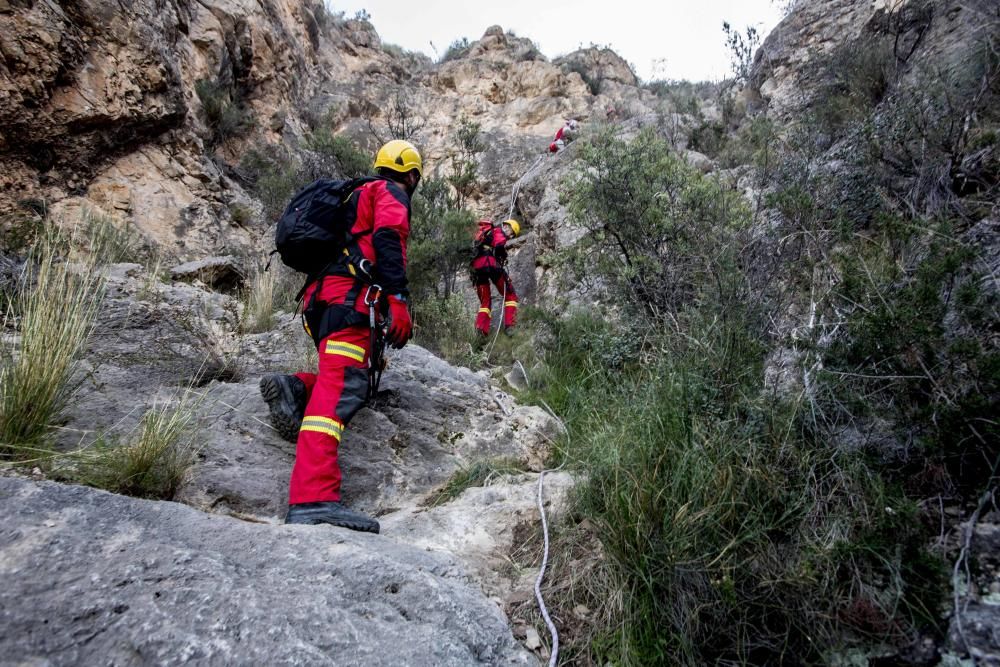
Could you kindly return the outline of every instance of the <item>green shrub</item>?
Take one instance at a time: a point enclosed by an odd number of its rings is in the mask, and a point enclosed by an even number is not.
[[[582,479],[573,520],[595,526],[601,542],[599,569],[623,601],[586,633],[587,644],[567,648],[577,662],[624,664],[820,664],[841,646],[877,641],[904,644],[917,628],[940,632],[934,611],[944,583],[941,566],[925,549],[927,535],[913,498],[864,449],[831,446],[830,423],[816,424],[817,402],[808,394],[779,395],[764,385],[766,352],[776,344],[770,337],[775,315],[786,312],[786,299],[814,283],[838,234],[822,191],[810,190],[808,179],[783,181],[768,202],[782,213],[781,261],[776,263],[749,237],[749,211],[726,187],[687,168],[648,130],[628,142],[609,132],[580,147],[585,169],[566,182],[570,218],[590,232],[569,255],[621,310],[612,324],[587,316],[542,321],[543,368],[533,372],[531,395],[560,414],[569,430],[560,452]],[[745,139],[753,152],[779,150],[772,128],[761,125]],[[913,293],[904,296],[915,309],[941,315]],[[985,308],[968,289],[963,299],[975,313]],[[580,601],[570,595],[560,601],[567,616]],[[876,312],[870,296],[856,314]],[[896,330],[915,326],[896,320]]]
[[[253,210],[248,205],[237,202],[229,205],[229,210],[232,221],[237,225],[241,227],[245,227],[252,223],[254,216]]]
[[[982,287],[984,281],[975,249],[955,237],[949,225],[942,223],[925,227],[889,217],[882,219],[871,233],[854,237],[835,257],[842,277],[833,295],[833,307],[842,314],[846,331],[825,352],[821,380],[823,417],[834,425],[872,417],[889,420],[894,426],[891,443],[872,444],[872,452],[891,465],[885,474],[905,484],[914,495],[944,494],[957,491],[972,501],[996,472],[990,468],[1000,455],[1000,432],[993,417],[1000,409],[1000,355],[983,335],[995,317],[995,300]]]
[[[311,150],[323,156],[328,156],[334,160],[339,171],[345,178],[352,178],[370,174],[372,170],[372,161],[369,155],[357,149],[350,139],[342,135],[334,135],[326,127],[320,127],[306,137],[306,146]],[[329,172],[325,177],[330,177]]]
[[[464,57],[469,51],[471,47],[469,40],[463,37],[452,42],[446,50],[440,60],[441,64]]]
[[[308,182],[300,174],[301,164],[291,156],[285,147],[263,144],[251,149],[244,154],[240,164],[240,169],[255,195],[259,198],[263,206],[265,219],[273,221],[278,218],[294,193]]]
[[[729,51],[732,71],[738,83],[745,84],[749,80],[755,53],[760,42],[760,35],[754,26],[747,26],[742,34],[727,22],[723,22],[723,31],[726,37],[726,45]]]
[[[425,299],[414,303],[414,342],[431,350],[453,363],[468,366],[472,365],[476,356],[474,350],[477,342],[473,325],[473,313],[458,294],[453,294],[447,299],[439,298]]]
[[[214,146],[222,143],[230,138],[242,135],[253,127],[253,118],[250,112],[244,108],[237,90],[232,86],[218,80],[214,81],[202,79],[195,82],[195,91],[201,103],[201,118],[210,131],[210,144]]]
[[[733,232],[745,228],[750,216],[740,196],[727,185],[697,173],[672,152],[666,142],[647,129],[631,140],[618,139],[612,127],[583,142],[578,150],[581,162],[589,168],[577,170],[569,186],[568,209],[571,219],[589,232],[580,242],[578,258],[585,258],[584,273],[594,271],[610,280],[611,292],[625,296],[619,302],[629,311],[651,316],[676,311],[678,307],[700,297],[702,289],[729,289],[711,276],[718,263],[730,261],[734,248]]]
[[[761,390],[763,349],[757,332],[743,321],[688,311],[676,330],[644,336],[639,352],[628,352],[620,366],[608,365],[609,343],[630,333],[589,316],[551,321],[543,371],[534,382],[536,395],[563,418],[569,430],[561,452],[580,473],[575,521],[592,524],[601,543],[602,574],[624,599],[587,637],[587,643],[565,647],[572,661],[603,664],[816,664],[848,637],[885,637],[885,628],[901,628],[897,641],[912,624],[929,622],[942,585],[941,568],[921,547],[924,535],[913,504],[880,481],[859,454],[835,453],[800,431],[801,406],[764,399]],[[556,615],[569,614],[580,599],[559,597]],[[578,560],[553,573],[553,580],[571,579]],[[574,546],[558,541],[555,553]]]
[[[475,230],[475,217],[471,212],[458,207],[444,180],[431,177],[424,181],[413,199],[413,209],[411,219],[411,234],[408,249],[408,273],[411,291],[418,302],[433,297],[448,299],[456,288],[456,282],[466,266],[472,259],[472,243]]]
[[[16,320],[4,322],[5,326],[14,325],[19,338],[5,339],[0,350],[0,458],[20,460],[37,458],[48,453],[51,445],[44,438],[68,405],[75,389],[74,376],[77,361],[84,351],[104,295],[105,285],[104,275],[93,259],[70,263],[63,254],[69,242],[51,228],[37,243],[30,256],[22,287],[17,291],[12,312],[17,314]]]

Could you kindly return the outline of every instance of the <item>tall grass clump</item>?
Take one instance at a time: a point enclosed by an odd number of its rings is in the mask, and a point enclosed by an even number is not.
[[[112,264],[126,262],[137,262],[141,261],[142,245],[142,237],[133,227],[117,224],[108,216],[93,210],[85,210],[81,217],[81,230],[91,254],[91,261],[97,264]]]
[[[239,329],[241,333],[260,333],[273,329],[276,323],[275,310],[276,306],[278,271],[265,271],[263,267],[257,265],[252,272],[246,285],[240,292],[240,300],[242,304],[239,320]]]
[[[0,371],[0,456],[5,459],[21,460],[33,458],[48,451],[44,438],[49,428],[59,420],[76,387],[73,380],[75,364],[84,351],[105,291],[105,278],[99,266],[90,258],[74,264],[63,255],[67,244],[66,238],[52,230],[39,239],[22,276],[23,288],[17,291],[12,311],[5,318],[5,326],[13,326],[17,333],[13,338],[4,340]]]
[[[456,498],[469,488],[485,486],[495,479],[524,472],[524,465],[511,458],[497,458],[487,460],[477,461],[458,470],[442,487],[437,490],[427,499],[426,504],[433,507],[446,503]]]
[[[68,475],[78,482],[117,493],[136,497],[169,500],[173,497],[195,460],[198,450],[196,408],[199,402],[187,395],[175,402],[166,402],[152,407],[145,413],[136,428],[121,438],[106,434],[90,448],[82,450],[75,455],[76,468]]]

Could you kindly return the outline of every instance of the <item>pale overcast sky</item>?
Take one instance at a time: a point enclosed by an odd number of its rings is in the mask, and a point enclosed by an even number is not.
[[[471,41],[479,38],[489,26],[496,24],[534,41],[549,59],[591,44],[609,46],[634,66],[638,75],[645,80],[656,78],[700,80],[716,80],[729,76],[729,58],[722,29],[722,21],[728,21],[742,32],[746,26],[755,26],[764,37],[781,19],[780,3],[773,0],[619,0],[615,1],[507,0],[488,2],[445,0],[420,0],[409,2],[394,0],[326,0],[328,6],[351,17],[362,8],[367,10],[376,29],[383,41],[435,57],[431,42],[441,55],[453,41],[465,37]]]

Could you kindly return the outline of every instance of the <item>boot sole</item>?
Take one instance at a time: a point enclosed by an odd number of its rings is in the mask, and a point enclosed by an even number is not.
[[[263,377],[260,381],[260,391],[263,398],[268,405],[271,423],[282,438],[292,443],[296,443],[301,422],[290,415],[282,409],[282,405],[296,405],[295,397],[289,388],[277,380],[275,375]]]
[[[346,528],[361,532],[367,532],[375,534],[379,534],[380,530],[380,526],[377,522],[369,523],[363,523],[346,520],[342,520],[335,522],[326,521],[309,517],[301,517],[290,521],[286,520],[286,524],[299,525],[321,525],[323,524]]]

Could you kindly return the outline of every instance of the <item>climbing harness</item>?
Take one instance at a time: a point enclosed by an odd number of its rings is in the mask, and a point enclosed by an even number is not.
[[[384,354],[386,342],[386,322],[378,317],[377,308],[381,297],[382,289],[378,284],[369,285],[363,301],[369,310],[370,344],[368,371],[368,387],[366,401],[373,401],[377,394],[383,372],[386,366]]]

